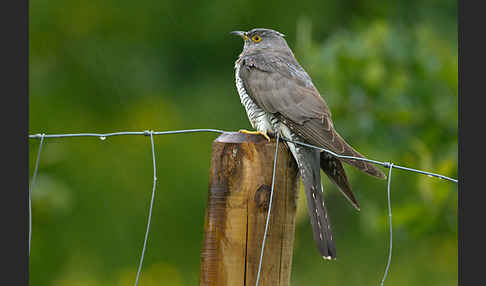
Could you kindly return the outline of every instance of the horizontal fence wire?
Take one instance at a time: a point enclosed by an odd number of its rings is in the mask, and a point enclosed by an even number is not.
[[[45,138],[93,137],[97,137],[104,141],[108,137],[130,135],[135,135],[150,136],[153,162],[153,186],[146,230],[142,252],[135,282],[135,285],[138,285],[145,253],[150,227],[153,206],[156,186],[156,165],[153,136],[158,135],[164,135],[190,133],[199,133],[204,132],[224,134],[232,132],[216,129],[188,129],[184,130],[160,131],[127,131],[107,133],[83,133],[61,134],[37,134],[29,135],[29,139],[40,139],[40,143],[33,175],[29,189],[29,254],[30,256],[32,215],[31,208],[31,194],[38,170],[39,159],[43,143]],[[377,164],[389,169],[389,174],[387,180],[387,196],[389,219],[389,230],[390,236],[389,253],[385,272],[381,284],[383,286],[386,278],[388,274],[391,262],[392,252],[392,218],[390,192],[391,178],[391,172],[393,168],[399,169],[442,179],[453,182],[457,184],[459,180],[442,175],[430,172],[397,165],[393,163],[352,156],[340,155],[324,148],[286,138],[281,138],[277,133],[277,139],[272,178],[272,187],[271,196],[273,195],[273,191],[276,171],[275,167],[277,159],[278,147],[278,143],[279,139],[296,144],[326,152],[336,157],[343,159],[352,159]],[[258,286],[264,251],[265,243],[271,211],[271,206],[272,198],[270,198],[270,206],[267,214],[264,237],[263,237],[256,284]]]
[[[137,135],[150,136],[152,132],[153,135],[164,135],[188,133],[198,133],[202,132],[219,133],[229,133],[231,132],[217,129],[187,129],[185,130],[159,131],[129,131],[106,133],[84,133],[62,134],[37,134],[29,135],[29,139],[54,138],[77,137],[97,137],[103,140],[108,137],[114,136],[133,135]],[[282,136],[280,139],[285,141],[304,146],[320,150],[342,159],[356,159],[354,160],[364,161],[380,165],[387,168],[390,168],[390,162],[383,162],[359,157],[340,155],[327,149],[302,142],[291,140]],[[422,170],[415,169],[398,165],[393,165],[394,168],[417,173],[446,180],[453,182],[458,183],[458,180],[442,175]]]
[[[227,131],[220,130],[216,129],[188,129],[186,130],[160,131],[151,131],[147,130],[143,131],[129,131],[106,133],[85,133],[63,134],[49,134],[51,135],[43,134],[39,134],[29,135],[29,139],[52,138],[79,137],[98,137],[102,139],[107,137],[129,135],[141,135],[145,136],[156,135],[165,135],[172,134],[191,133],[208,132],[219,133],[227,133]]]

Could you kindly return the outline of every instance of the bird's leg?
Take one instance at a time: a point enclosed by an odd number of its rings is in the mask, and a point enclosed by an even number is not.
[[[270,141],[270,137],[268,136],[266,132],[258,131],[250,131],[243,129],[239,130],[240,133],[248,134],[261,135],[265,137],[268,141]]]

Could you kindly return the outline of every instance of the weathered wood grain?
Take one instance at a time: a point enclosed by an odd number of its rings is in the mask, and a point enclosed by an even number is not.
[[[274,138],[271,142],[266,141],[263,136],[237,133],[224,133],[213,142],[208,198],[201,255],[200,278],[200,285],[255,285],[264,230],[270,195],[275,144]],[[289,286],[292,260],[298,185],[299,184],[297,167],[286,145],[281,142],[279,146],[274,195],[270,222],[263,261],[260,285]]]

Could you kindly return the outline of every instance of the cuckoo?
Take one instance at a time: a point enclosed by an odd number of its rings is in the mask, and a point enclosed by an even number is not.
[[[264,135],[267,139],[278,132],[280,136],[324,148],[337,154],[364,158],[364,156],[351,147],[334,129],[330,110],[309,76],[296,60],[282,33],[269,29],[256,28],[249,31],[236,31],[230,32],[244,39],[244,48],[235,63],[235,76],[237,90],[250,122],[255,131],[240,130],[239,132]],[[326,259],[336,258],[336,249],[331,225],[323,195],[323,190],[320,174],[320,168],[338,188],[354,207],[359,211],[359,205],[351,189],[341,161],[347,163],[368,174],[381,179],[385,178],[384,173],[371,163],[352,159],[340,159],[324,151],[286,142],[297,164],[304,186],[314,240],[322,257]]]

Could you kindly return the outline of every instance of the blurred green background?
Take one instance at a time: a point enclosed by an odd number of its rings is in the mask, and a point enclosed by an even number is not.
[[[230,130],[251,129],[234,84],[234,62],[242,48],[242,41],[228,32],[259,27],[272,28],[284,33],[289,44],[332,110],[335,127],[347,141],[371,158],[436,172],[457,178],[457,107],[458,97],[457,6],[453,0],[345,1],[155,1],[85,0],[81,1],[33,0],[30,4],[30,74],[29,133],[99,132],[215,128]],[[36,185],[33,191],[33,231],[30,270],[31,285],[133,285],[143,242],[152,185],[150,138],[140,136],[127,137],[47,139],[42,153]],[[151,230],[140,285],[197,285],[208,182],[211,144],[216,134],[187,134],[155,137],[158,183]],[[382,278],[388,253],[388,235],[386,200],[386,183],[347,167],[348,175],[362,209],[356,213],[325,176],[323,180],[338,250],[338,261],[325,262],[315,249],[302,191],[300,196],[292,272],[292,285],[377,285]],[[394,234],[393,259],[386,285],[457,285],[457,184],[395,169],[392,176],[392,201]],[[30,171],[32,175],[39,140],[29,140]]]

